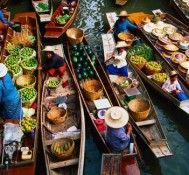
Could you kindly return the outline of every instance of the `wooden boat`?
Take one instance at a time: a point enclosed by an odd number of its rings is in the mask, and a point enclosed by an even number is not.
[[[28,175],[33,175],[35,174],[36,162],[37,158],[38,138],[38,125],[40,113],[41,92],[42,88],[42,81],[41,72],[39,69],[36,73],[37,79],[37,84],[36,89],[38,93],[37,96],[37,111],[34,117],[36,118],[37,124],[35,130],[35,135],[34,139],[30,134],[24,134],[24,135],[21,147],[29,147],[30,150],[32,150],[32,158],[27,160],[22,160],[21,157],[21,153],[20,149],[16,151],[16,153],[13,157],[13,159],[10,164],[8,170],[8,174],[11,175],[26,175],[26,171]],[[27,28],[36,38],[36,44],[32,47],[36,50],[37,54],[38,65],[41,65],[41,44],[39,34],[39,29],[36,14],[33,12],[29,12],[27,13],[23,13],[17,14],[15,15],[13,20],[21,23],[22,28]],[[5,46],[2,52],[2,60],[0,61],[4,62],[4,60],[8,54],[8,51],[6,50],[6,46],[8,42],[10,42],[15,33],[9,26],[5,40]],[[2,175],[6,172],[3,159],[4,150],[1,150],[1,158],[2,160],[0,165],[2,168]],[[1,147],[2,149],[2,144]]]
[[[6,26],[4,25],[5,24],[0,21],[0,51],[2,51],[4,46],[4,40],[6,36],[7,30]],[[8,21],[10,21],[10,12],[5,12],[4,14],[4,18]],[[1,57],[0,59],[1,61]]]
[[[117,5],[121,5],[121,6],[125,5],[128,1],[129,0],[116,0],[115,3]]]
[[[32,5],[37,14],[38,14],[40,22],[47,22],[51,21],[51,19],[53,12],[53,7],[52,0],[46,0],[48,1],[44,0],[32,0]],[[43,5],[43,4],[49,7],[49,8],[44,10],[39,8],[38,7],[39,4]]]
[[[96,123],[95,122],[97,118],[98,120],[97,113],[97,108],[99,109],[95,104],[94,102],[87,99],[84,93],[83,89],[83,85],[84,81],[83,80],[79,80],[77,76],[76,75],[76,70],[72,61],[73,58],[70,52],[70,45],[67,41],[67,52],[69,57],[69,61],[71,66],[72,71],[73,69],[73,74],[75,78],[75,82],[78,88],[79,93],[80,93],[87,112],[89,117],[88,120],[89,120],[94,131],[93,133],[98,146],[100,147],[101,152],[106,153],[111,153],[112,151],[107,144],[104,138],[105,137],[105,133],[106,127],[104,124],[100,126],[102,126],[103,130],[98,129],[98,127]],[[98,78],[97,78],[101,83],[103,87],[103,94],[104,95],[99,98],[104,100],[106,104],[106,107],[104,105],[103,107],[108,108],[111,106],[119,106],[121,105],[119,101],[115,95],[109,79],[102,66],[99,59],[96,59],[96,60],[95,66],[92,66],[93,64],[90,65],[95,72]],[[124,154],[124,157],[130,157],[133,161],[133,165],[128,168],[128,172],[133,172],[131,171],[138,172],[135,174],[140,174],[140,173],[137,162],[135,157],[138,152],[137,146],[134,137],[135,149],[134,153],[130,154]],[[90,46],[89,45],[85,37],[84,36],[83,43],[88,47]],[[91,49],[93,55],[97,58],[97,57],[93,50]],[[86,50],[83,51],[87,54]],[[99,77],[98,73],[99,71],[100,75]],[[100,107],[101,109],[102,105],[102,103]]]
[[[70,18],[64,25],[58,24],[56,23],[55,18],[61,15],[64,15],[62,14],[63,10],[62,4],[59,6],[53,14],[52,16],[52,20],[45,25],[45,29],[46,31],[44,35],[45,38],[59,38],[69,27],[73,22],[75,19],[78,11],[79,5],[79,1],[81,0],[77,0],[77,4],[75,8],[73,9],[72,7],[69,11]]]
[[[127,90],[135,90],[136,92],[137,93],[133,94],[137,98],[141,98],[149,101],[150,103],[151,108],[148,116],[145,120],[139,121],[135,121],[135,120],[131,113],[131,121],[135,129],[150,149],[155,156],[155,157],[159,158],[161,157],[173,155],[168,145],[167,140],[162,128],[155,110],[152,102],[145,87],[140,78],[132,66],[133,65],[127,64],[129,77],[132,80],[136,80],[139,82],[139,86],[135,87],[128,88]],[[113,52],[115,48],[115,44],[114,39],[112,34],[103,34],[102,37],[104,52],[104,60],[107,61],[112,56],[108,55]],[[126,96],[130,97],[129,96],[127,91],[123,91],[118,88],[116,84],[116,79],[120,76],[114,75],[109,75],[110,80],[120,101],[124,100]],[[123,107],[127,109],[129,105],[123,104]]]
[[[171,58],[170,57],[166,57],[164,53],[163,54],[163,49],[158,47],[155,40],[150,36],[150,34],[145,33],[145,32],[142,27],[140,33],[143,38],[147,39],[147,40],[160,56],[162,59],[163,60],[168,63],[169,66],[170,64],[170,67],[176,70],[179,75],[180,73],[180,79],[182,79],[183,84],[189,87],[189,83],[186,78],[186,75],[184,75],[178,70],[178,66],[174,66],[171,62]],[[188,26],[184,24],[169,14],[165,13],[164,12],[161,16],[162,21],[168,24],[168,25],[172,25],[176,27],[179,30],[177,31],[183,33],[183,36],[189,36],[188,27]],[[141,27],[141,20],[137,19],[137,20],[136,24]],[[182,51],[180,50],[180,52],[184,52]]]
[[[189,6],[181,0],[170,0],[170,4],[177,12],[187,25],[188,23],[189,25]]]
[[[129,173],[127,170],[128,170],[130,166],[132,166],[134,160],[133,159],[129,161],[127,161],[131,158],[129,157],[122,157],[121,155],[117,154],[103,154],[102,156],[101,167],[101,171],[100,175],[111,175],[115,174],[122,175],[120,174],[125,175],[132,174],[134,175],[139,173],[134,171],[133,171]]]
[[[85,138],[85,124],[84,113],[81,99],[77,92],[77,90],[74,84],[72,73],[68,67],[62,78],[61,83],[69,82],[67,87],[58,86],[57,88],[51,89],[47,86],[47,82],[50,77],[46,76],[46,80],[44,82],[42,97],[41,116],[41,125],[42,141],[45,158],[45,162],[48,175],[71,174],[83,175],[84,158]],[[56,142],[60,142],[68,138],[74,140],[75,144],[75,147],[71,157],[67,157],[66,159],[59,159],[52,154],[51,149],[51,145]],[[67,106],[67,117],[63,123],[52,124],[52,121],[48,120],[47,115],[49,110],[61,103],[61,98],[67,100],[63,100]],[[64,58],[65,58],[63,47],[61,44],[54,46],[56,53]],[[72,132],[67,131],[70,127],[74,126],[79,129]],[[58,136],[58,133],[64,133],[60,136]]]

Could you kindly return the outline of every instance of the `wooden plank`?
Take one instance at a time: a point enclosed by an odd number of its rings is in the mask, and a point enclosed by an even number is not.
[[[154,119],[150,119],[152,120],[148,120],[137,122],[136,121],[137,126],[142,126],[154,124],[156,123],[156,120]]]
[[[159,146],[163,154],[167,156],[173,155],[172,151],[170,149],[167,145],[161,145],[163,146]]]
[[[50,163],[49,167],[50,165],[50,169],[54,169],[58,168],[62,167],[60,168],[64,167],[74,165],[79,163],[79,158],[75,158],[77,159],[73,159],[59,162],[54,163]]]
[[[81,139],[80,138],[80,133],[76,134],[73,135],[68,137],[68,136],[63,137],[60,139],[65,138],[69,138],[75,140]],[[45,145],[50,145],[57,141],[58,141],[58,139],[55,139],[51,140],[47,140],[45,141]]]

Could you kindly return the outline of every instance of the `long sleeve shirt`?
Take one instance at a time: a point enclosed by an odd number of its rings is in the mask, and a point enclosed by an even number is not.
[[[60,56],[54,53],[52,57],[53,58],[47,59],[46,63],[43,67],[43,70],[46,71],[52,68],[59,68],[59,67],[64,65],[64,59]]]
[[[124,127],[116,129],[114,128],[107,127],[106,138],[107,143],[110,145],[113,150],[120,152],[122,151],[129,146],[130,140],[130,135],[126,134],[126,130],[125,130],[126,128]]]
[[[0,11],[0,20],[5,24],[12,25],[12,23],[7,21],[4,17],[4,15],[1,9]]]
[[[117,50],[116,49],[113,55],[115,56],[114,63],[113,65],[118,68],[120,68],[127,65],[126,58],[126,53],[127,55],[126,51],[124,51],[120,53],[119,54]]]
[[[122,20],[118,19],[115,24],[113,30],[115,35],[117,35],[121,32],[128,32],[130,29],[130,31],[135,30],[138,28],[130,22],[129,21],[127,18],[125,21],[120,21]]]
[[[167,91],[171,93],[173,90],[182,90],[180,85],[178,81],[177,80],[175,81],[174,82],[172,85],[170,79],[169,79],[167,80],[166,80],[162,87],[162,88],[167,90]]]

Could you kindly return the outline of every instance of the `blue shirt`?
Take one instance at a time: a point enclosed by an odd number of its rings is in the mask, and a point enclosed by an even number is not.
[[[129,21],[127,18],[125,21],[120,21],[122,20],[118,19],[115,24],[113,30],[115,35],[117,35],[122,32],[128,32],[129,30],[133,31],[131,30],[135,30],[138,28],[130,22]]]
[[[0,11],[0,20],[5,24],[7,24],[11,26],[12,24],[12,23],[7,21],[4,17],[4,15],[1,9]]]
[[[23,113],[21,103],[20,96],[19,98],[18,92],[14,85],[12,81],[12,79],[9,73],[7,73],[4,77],[0,79],[0,102],[2,103],[3,109],[3,118],[6,119],[18,119],[23,117]]]
[[[116,129],[115,128],[111,128],[107,126],[106,139],[107,143],[110,145],[113,150],[120,152],[122,151],[129,146],[130,140],[130,135],[126,134],[126,130],[125,130],[126,128],[124,127]]]

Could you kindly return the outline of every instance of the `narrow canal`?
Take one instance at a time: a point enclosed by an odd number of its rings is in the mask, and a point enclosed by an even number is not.
[[[159,159],[155,159],[152,154],[148,151],[146,147],[141,149],[145,162],[140,165],[141,173],[143,175],[189,175],[189,168],[188,164],[189,160],[189,130],[187,126],[181,123],[178,119],[182,117],[180,112],[176,108],[172,106],[156,92],[147,86],[147,90],[148,89],[161,123],[166,136],[170,147],[173,152],[174,156]],[[83,29],[89,41],[94,47],[100,57],[102,57],[102,47],[101,34],[106,33],[109,28],[105,13],[114,11],[118,12],[121,10],[127,10],[129,13],[143,11],[150,14],[152,10],[160,8],[162,11],[170,13],[175,16],[176,16],[174,9],[169,8],[169,0],[158,0],[154,1],[150,0],[129,0],[127,4],[122,7],[114,5],[115,1],[113,0],[81,0],[79,12],[73,26],[78,27]],[[86,155],[84,171],[84,175],[100,175],[101,156],[93,141],[93,137],[88,137],[86,145]],[[8,10],[11,11],[11,17],[13,18],[14,14],[20,12],[32,11],[31,4],[30,0],[20,0],[11,1],[9,0],[8,5]],[[53,40],[53,43],[62,43],[63,37],[61,38],[57,40]],[[45,41],[44,45],[52,43],[52,40],[43,40]],[[41,172],[40,175],[45,174]]]

